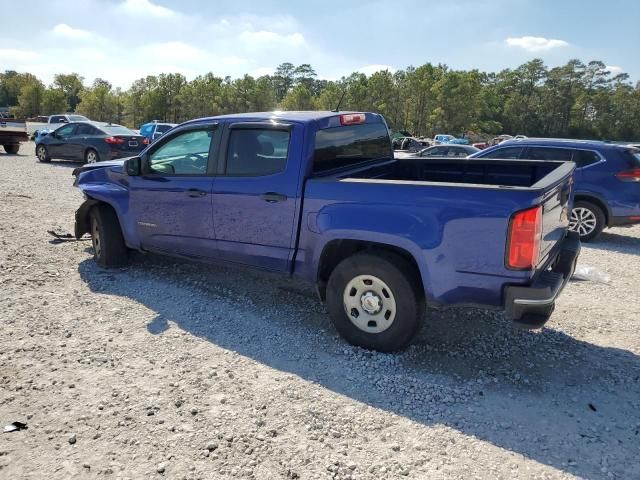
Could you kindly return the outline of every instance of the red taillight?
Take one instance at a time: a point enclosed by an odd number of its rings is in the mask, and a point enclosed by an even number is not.
[[[616,176],[619,180],[627,182],[640,182],[640,168],[634,168],[634,169],[623,171],[616,174]]]
[[[148,138],[144,137],[142,141],[143,145],[148,145],[150,143]]]
[[[358,113],[354,114],[346,114],[340,115],[340,122],[342,126],[344,126],[364,123],[366,120],[366,115],[363,113]]]
[[[507,267],[511,269],[526,270],[534,268],[538,261],[539,256],[542,226],[542,206],[539,206],[516,213],[511,219],[509,229],[509,236],[507,248]]]
[[[109,144],[123,144],[125,143],[125,139],[124,138],[111,136],[112,137],[109,137],[105,138],[105,142]]]

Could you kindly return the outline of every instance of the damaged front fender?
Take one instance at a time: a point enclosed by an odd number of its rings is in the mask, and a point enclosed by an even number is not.
[[[85,234],[90,232],[90,218],[89,216],[91,208],[99,203],[97,200],[92,199],[88,198],[90,199],[85,200],[75,213],[75,221],[74,234],[76,239],[78,240]]]

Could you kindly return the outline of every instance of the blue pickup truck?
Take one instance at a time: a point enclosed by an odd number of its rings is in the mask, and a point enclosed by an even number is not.
[[[504,309],[511,320],[530,328],[540,328],[552,313],[555,301],[573,272],[580,248],[578,236],[568,232],[575,165],[571,162],[445,159],[394,159],[385,118],[373,113],[313,112],[274,112],[231,115],[193,120],[177,126],[134,158],[88,165],[74,169],[75,182],[86,198],[76,213],[75,236],[91,235],[97,264],[107,267],[125,264],[130,249],[210,262],[247,266],[293,276],[315,285],[320,298],[325,302],[336,329],[352,344],[382,351],[399,350],[411,342],[422,324],[426,304],[462,304]]]

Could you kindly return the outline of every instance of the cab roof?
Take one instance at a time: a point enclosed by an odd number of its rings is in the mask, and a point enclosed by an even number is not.
[[[323,120],[342,115],[356,113],[366,113],[368,118],[376,118],[381,119],[380,115],[370,112],[336,111],[273,111],[269,112],[254,112],[231,114],[209,117],[191,120],[184,123],[196,123],[210,121],[230,119],[247,120],[277,120],[303,123]]]

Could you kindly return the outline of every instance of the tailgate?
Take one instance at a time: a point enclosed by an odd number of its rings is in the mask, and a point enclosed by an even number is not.
[[[541,204],[543,209],[542,224],[542,233],[538,266],[545,264],[551,255],[555,253],[560,242],[565,236],[568,229],[570,211],[573,201],[574,178],[575,166],[572,162],[566,162],[538,182],[533,187],[539,186],[542,190]]]

